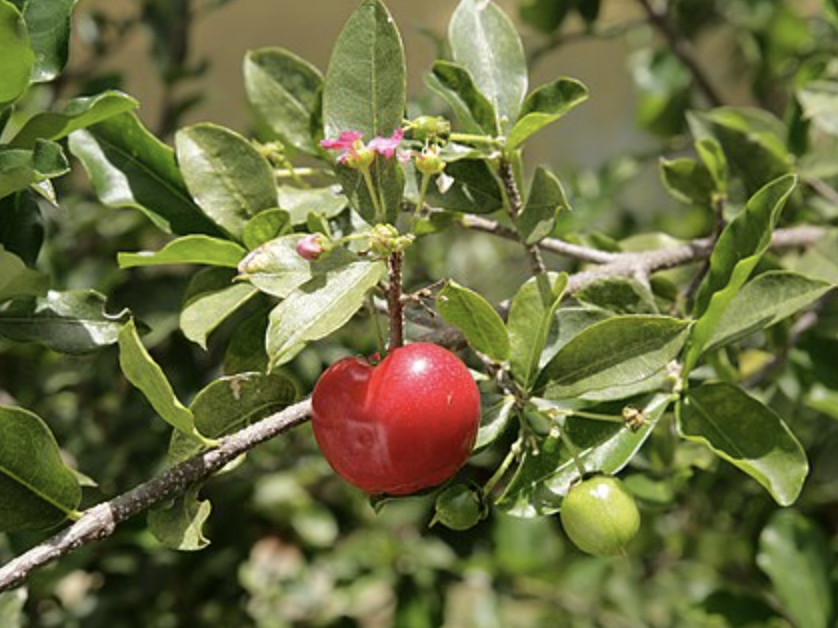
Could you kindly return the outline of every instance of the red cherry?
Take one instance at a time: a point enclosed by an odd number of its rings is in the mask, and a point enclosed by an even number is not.
[[[395,349],[376,366],[359,358],[346,358],[334,364],[322,374],[312,394],[312,424],[315,437],[325,457],[335,471],[348,482],[370,494],[406,495],[441,483],[453,476],[469,457],[477,434],[480,416],[480,400],[478,388],[465,365],[451,352],[435,344],[415,343]]]

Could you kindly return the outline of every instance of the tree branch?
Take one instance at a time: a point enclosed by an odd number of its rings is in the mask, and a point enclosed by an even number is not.
[[[110,536],[121,522],[187,490],[190,486],[207,479],[231,461],[262,443],[308,421],[311,413],[311,401],[306,399],[222,439],[219,447],[200,453],[164,471],[159,475],[125,493],[85,511],[80,519],[67,528],[0,567],[0,593],[20,584],[34,571],[82,547]],[[712,239],[701,239],[676,247],[637,253],[607,253],[565,243],[560,240],[548,239],[539,244],[544,250],[554,250],[584,261],[601,261],[600,266],[571,275],[567,293],[573,293],[601,278],[611,276],[647,276],[653,272],[700,261],[711,255]],[[772,239],[772,249],[781,249],[810,246],[826,233],[826,229],[812,226],[776,230]],[[474,228],[507,237],[504,228],[491,221],[471,216],[465,220]],[[446,346],[463,345],[462,334],[450,328],[435,329]],[[518,240],[513,231],[511,237]]]
[[[196,455],[164,471],[154,478],[115,498],[86,510],[80,519],[59,533],[0,567],[0,593],[20,584],[36,569],[46,565],[90,543],[104,539],[112,534],[119,523],[169,498],[184,492],[189,486],[206,479],[232,461],[257,445],[309,420],[311,411],[310,399],[306,399],[222,439],[218,447]]]
[[[507,213],[514,224],[523,208],[523,203],[519,189],[516,181],[513,167],[510,161],[503,159],[500,164],[499,170],[500,178],[503,184],[507,199]],[[532,272],[536,275],[543,274],[546,270],[539,248],[534,245],[527,245],[516,233],[516,239],[520,241],[525,250],[529,260]]]

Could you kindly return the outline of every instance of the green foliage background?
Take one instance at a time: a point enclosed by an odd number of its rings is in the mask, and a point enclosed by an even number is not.
[[[701,404],[726,384],[695,388],[679,421],[688,441],[678,440],[675,417],[666,414],[622,476],[642,506],[642,530],[626,558],[602,559],[583,555],[566,540],[556,517],[516,518],[512,498],[466,533],[427,527],[434,513],[432,495],[389,502],[376,514],[365,497],[336,478],[318,452],[307,425],[257,448],[235,472],[216,477],[201,490],[201,501],[168,503],[170,509],[212,506],[212,514],[188,541],[195,552],[165,550],[140,516],[122,525],[111,539],[82,549],[32,576],[24,589],[0,594],[0,626],[116,627],[251,626],[266,628],[325,626],[642,628],[678,626],[830,628],[838,616],[838,471],[833,453],[838,445],[838,333],[835,304],[825,301],[816,326],[795,338],[795,321],[777,312],[777,324],[741,341],[736,351],[717,351],[703,368],[728,383],[760,375],[760,401],[786,419],[809,456],[810,474],[796,504],[784,509],[761,486],[703,446],[704,428],[691,440],[689,425],[702,422]],[[555,206],[567,196],[573,208],[545,228],[605,251],[650,249],[668,236],[699,237],[714,230],[711,205],[720,183],[711,146],[695,161],[690,138],[725,137],[727,159],[740,175],[729,192],[739,208],[765,181],[789,171],[789,161],[828,193],[795,200],[780,218],[768,204],[759,220],[784,225],[806,222],[834,227],[837,218],[835,141],[838,7],[830,0],[804,7],[790,0],[674,0],[667,3],[675,40],[718,36],[731,43],[730,56],[699,58],[704,65],[725,62],[746,78],[750,110],[719,110],[666,40],[643,20],[607,22],[608,0],[528,0],[513,7],[532,61],[576,38],[629,37],[637,50],[625,64],[637,83],[637,125],[648,141],[641,154],[622,154],[592,170],[580,165],[560,172],[565,190],[544,186]],[[86,293],[92,317],[118,320],[124,307],[147,327],[142,343],[165,372],[177,397],[189,406],[198,391],[223,372],[265,368],[258,351],[225,351],[239,329],[264,323],[270,304],[260,293],[231,295],[247,304],[215,329],[204,320],[184,329],[181,310],[202,288],[227,284],[233,271],[222,265],[196,273],[194,265],[149,265],[134,269],[124,251],[159,250],[169,241],[143,213],[104,207],[107,193],[74,162],[71,175],[59,177],[69,166],[44,143],[35,161],[36,129],[15,148],[31,151],[34,177],[53,181],[60,205],[38,200],[37,212],[14,196],[0,200],[0,243],[51,279],[51,290],[93,290],[107,296],[107,305]],[[117,345],[80,356],[10,339],[0,318],[0,403],[29,409],[47,422],[66,460],[83,475],[83,507],[109,498],[153,476],[164,466],[172,429],[156,419],[144,396],[115,371]],[[125,21],[76,8],[76,20],[88,26],[89,63],[60,75],[61,58],[39,60],[40,81],[19,104],[10,125],[17,129],[31,113],[57,108],[65,99],[121,86],[121,73],[101,71],[102,61],[133,29],[150,29],[165,101],[156,134],[180,151],[228,132],[209,124],[174,132],[200,97],[182,86],[213,67],[194,66],[177,40],[189,41],[189,1],[137,0]],[[449,232],[408,253],[409,284],[417,286],[450,275],[493,301],[512,297],[528,273],[521,247],[482,234]],[[310,391],[320,371],[341,356],[377,350],[373,326],[355,320],[340,331],[303,349],[290,346],[284,371],[301,391]],[[833,231],[818,247],[796,257],[797,267],[833,285],[838,279],[838,249]],[[220,234],[191,201],[167,205],[164,220],[176,233]],[[43,531],[0,534],[0,563],[46,538]],[[499,462],[497,451],[487,449],[470,463],[468,474],[485,482]],[[94,121],[67,114],[51,132],[55,143]],[[102,116],[133,107],[132,99],[114,93],[95,106]],[[656,188],[645,212],[628,211],[637,203],[636,179]],[[644,324],[642,302],[624,301],[631,318],[632,330]],[[267,138],[271,121],[254,118],[245,133]],[[165,394],[161,416],[189,422]],[[17,98],[12,82],[1,81],[0,105]],[[735,303],[743,317],[753,299],[772,290],[771,286]],[[254,208],[265,210],[256,173],[252,180]],[[694,355],[722,339],[699,334]],[[244,239],[241,215],[222,227]],[[254,53],[243,73],[267,71]],[[771,355],[786,352],[775,370],[761,371]],[[699,310],[712,309],[710,292],[698,293]],[[41,335],[42,344],[67,340],[63,333]],[[434,66],[438,82],[450,77],[451,67]],[[765,285],[775,261],[759,262]],[[767,242],[753,242],[743,259],[766,248]],[[114,135],[137,131],[123,118]],[[153,176],[165,179],[171,165],[161,162]],[[716,296],[731,277],[712,278]],[[288,137],[303,155],[317,149]],[[558,269],[576,270],[561,258],[550,259]],[[683,270],[672,270],[666,278],[681,283]],[[794,290],[789,299],[817,288],[809,285]],[[207,11],[224,2],[191,3]],[[737,331],[737,321],[727,320],[720,328]],[[588,294],[589,303],[614,297]],[[824,130],[813,143],[812,127]],[[455,61],[469,52],[452,50]]]

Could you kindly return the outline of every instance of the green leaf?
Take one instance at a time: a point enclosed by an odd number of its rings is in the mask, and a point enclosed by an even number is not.
[[[759,549],[756,560],[757,564],[769,577],[781,606],[797,628],[829,628],[834,608],[831,578],[833,567],[833,551],[828,540],[819,526],[794,510],[775,511],[759,538]]]
[[[527,65],[522,44],[513,24],[503,11],[491,0],[462,0],[453,14],[449,23],[448,36],[454,61],[468,70],[478,88],[492,104],[496,114],[497,125],[503,134],[516,122],[520,108],[527,90]]]
[[[28,27],[32,49],[35,51],[36,61],[32,76],[33,82],[44,82],[52,80],[60,74],[67,63],[72,23],[71,25],[72,12],[78,0],[53,0],[48,3],[33,1],[25,2],[24,18]]]
[[[557,216],[560,211],[570,209],[561,184],[556,176],[544,168],[538,167],[535,172],[526,203],[516,222],[516,227],[526,245],[533,245],[552,234],[555,227]]]
[[[501,396],[495,395],[484,395],[481,399],[481,406],[483,410],[477,437],[473,450],[473,454],[483,450],[494,442],[503,434],[512,418],[516,401],[514,397],[510,395]]]
[[[227,344],[223,362],[223,373],[232,374],[253,371],[265,372],[268,368],[268,360],[265,347],[265,341],[270,307],[263,306],[258,308],[235,328]]]
[[[708,351],[730,343],[751,333],[766,328],[806,307],[818,299],[834,286],[830,283],[788,271],[770,271],[759,275],[751,281],[745,284],[732,300],[721,316],[707,344]]]
[[[0,247],[4,247],[9,252],[19,256],[26,265],[31,267],[35,265],[44,240],[44,217],[34,195],[25,191],[0,199]]]
[[[187,186],[196,202],[210,218],[236,238],[241,239],[244,226],[249,219],[263,210],[276,207],[278,202],[273,170],[269,163],[248,140],[231,130],[212,124],[200,124],[180,130],[175,138],[177,158]]]
[[[308,281],[313,277],[352,262],[356,257],[344,248],[336,248],[317,261],[309,262],[297,253],[296,245],[306,234],[289,234],[269,241],[250,252],[238,265],[239,279],[246,280],[267,294],[281,298],[285,298],[294,290]]]
[[[0,302],[21,297],[39,296],[46,293],[49,285],[49,277],[33,269],[27,268],[18,256],[0,247]]]
[[[661,175],[663,183],[668,192],[676,199],[685,203],[710,206],[716,189],[715,181],[704,164],[692,158],[679,158],[674,160],[661,159],[660,163]]]
[[[347,198],[332,186],[321,188],[295,188],[288,186],[280,186],[278,190],[279,194],[279,206],[290,214],[292,224],[305,224],[309,214],[314,213],[321,215],[327,218],[334,218],[347,207]]]
[[[497,362],[502,362],[508,358],[510,351],[509,336],[502,319],[496,310],[479,294],[450,280],[439,293],[436,302],[439,313],[446,322],[461,331],[469,343],[477,350]]]
[[[33,148],[38,139],[60,140],[74,131],[85,128],[114,116],[137,108],[139,104],[135,99],[121,92],[109,91],[90,97],[83,97],[70,100],[61,112],[52,112],[40,113],[30,118],[9,144],[16,148]]]
[[[329,270],[297,288],[271,312],[266,344],[271,368],[275,368],[291,360],[307,342],[323,338],[347,323],[364,302],[367,294],[380,280],[385,270],[385,264],[380,261],[358,260]]]
[[[654,296],[647,285],[631,277],[619,277],[615,276],[596,279],[574,294],[575,298],[583,303],[596,306],[618,314],[659,314]]]
[[[472,76],[466,68],[455,63],[447,61],[436,61],[432,68],[432,73],[428,81],[428,86],[447,102],[466,132],[496,136],[499,132],[496,113],[493,105],[477,87]]]
[[[689,322],[662,316],[628,315],[610,318],[587,327],[560,349],[540,375],[535,388],[546,398],[558,400],[582,397],[593,399],[617,399],[626,395],[626,389],[637,395],[636,386],[655,382],[655,376],[665,373],[667,365],[677,357],[686,340],[689,329]]]
[[[295,401],[297,393],[293,382],[283,375],[276,373],[267,374],[251,372],[218,378],[199,391],[190,405],[197,428],[201,433],[216,439],[228,435],[283,409]],[[179,432],[173,432],[170,444],[168,460],[169,464],[175,464],[201,452],[201,446]]]
[[[780,213],[796,184],[796,176],[786,175],[765,186],[748,201],[746,208],[731,221],[720,235],[709,261],[709,270],[697,293],[693,314],[698,319],[693,329],[684,360],[684,377],[692,370],[713,333],[722,315],[739,290],[744,284],[770,243],[773,230]]]
[[[791,158],[785,145],[784,139],[787,133],[782,123],[766,110],[746,108],[723,107],[704,112],[692,112],[688,114],[688,120],[694,137],[699,141],[710,138],[716,140],[722,148],[731,168],[744,182],[747,194],[753,194],[769,182],[789,172],[791,164]]]
[[[401,127],[406,104],[406,83],[404,53],[402,41],[391,15],[379,0],[364,0],[344,26],[332,51],[323,89],[323,110],[325,137],[336,138],[344,131],[360,131],[367,142],[377,136],[390,136],[394,130]],[[404,179],[402,171],[394,159],[386,159],[378,155],[370,167],[373,184],[381,197],[390,222],[395,220],[402,197]],[[362,175],[359,171],[337,164],[336,171],[340,182],[351,204],[367,222],[376,223],[375,209]]]
[[[553,33],[563,22],[576,2],[572,0],[529,0],[519,5],[519,12],[521,19],[528,25],[546,34]]]
[[[282,48],[272,47],[249,51],[246,55],[244,63],[244,80],[248,100],[260,117],[283,142],[309,154],[317,154],[318,149],[312,142],[312,119],[319,107],[323,79],[319,70],[305,60]]]
[[[838,81],[832,80],[818,80],[807,83],[802,89],[797,92],[797,97],[803,110],[804,118],[810,120],[822,131],[834,136],[838,136]]]
[[[288,211],[279,209],[272,209],[261,212],[247,222],[243,230],[242,240],[248,250],[252,250],[270,241],[291,231],[291,218]]]
[[[222,268],[209,268],[196,273],[188,286],[180,316],[180,327],[186,337],[206,350],[208,337],[220,324],[257,294],[258,290],[252,285],[245,283],[233,283],[233,274]]]
[[[74,473],[62,462],[58,446],[48,427],[37,415],[21,408],[0,406],[0,532],[13,532],[28,529],[42,529],[56,525],[75,513],[81,499],[81,491]]]
[[[24,20],[17,8],[6,0],[0,0],[0,76],[4,78],[0,83],[0,110],[17,100],[28,88],[36,61],[34,52],[30,45],[30,37]]]
[[[104,204],[115,207],[131,207],[142,211],[159,228],[169,233],[188,235],[195,234],[224,235],[192,200],[176,162],[174,152],[145,129],[133,113],[123,113],[83,130],[76,131],[70,135],[70,150],[84,164],[97,194]]]
[[[529,518],[554,514],[560,510],[561,502],[572,483],[579,478],[578,460],[587,472],[600,472],[606,474],[615,474],[622,470],[637,453],[649,437],[671,402],[670,395],[660,394],[651,398],[642,409],[646,422],[635,432],[620,423],[591,420],[572,416],[564,419],[563,424],[550,432],[542,441],[537,450],[526,449],[519,467],[503,494],[497,501],[497,506],[506,513],[519,517]],[[558,429],[565,429],[565,438],[575,450],[576,459],[563,441]]]
[[[677,407],[678,430],[685,439],[705,445],[718,455],[758,481],[781,506],[788,506],[797,499],[808,472],[808,463],[805,451],[781,418],[769,408],[736,386],[725,383],[710,383],[691,390]]]
[[[132,319],[125,325],[118,335],[120,367],[127,380],[134,386],[141,391],[160,417],[179,431],[205,445],[211,443],[196,430],[193,413],[180,402],[160,366],[156,363],[142,344]]]
[[[709,137],[698,140],[695,144],[696,152],[712,178],[716,189],[719,193],[726,194],[728,186],[728,165],[727,160],[720,144],[714,139]]]
[[[200,500],[198,494],[202,485],[198,484],[191,487],[185,492],[162,506],[157,506],[149,511],[147,517],[149,529],[158,541],[168,548],[180,551],[198,551],[208,546],[210,542],[204,534],[203,527],[211,512],[212,508],[210,500]]]
[[[365,142],[376,136],[388,136],[401,125],[406,104],[406,82],[403,42],[393,20],[383,3],[376,0],[364,0],[346,23],[333,48],[323,88],[323,113],[326,138],[336,138],[344,131],[358,131],[364,134]]]
[[[144,251],[136,253],[118,253],[118,262],[121,269],[141,266],[175,264],[204,264],[223,267],[236,268],[246,254],[246,250],[235,242],[203,235],[192,235],[178,238],[168,243],[160,251]]]
[[[61,146],[55,142],[38,139],[32,149],[16,149],[4,147],[0,147],[0,198],[25,189],[40,182],[62,175],[69,171],[69,164]]]
[[[454,181],[445,192],[441,192],[435,185],[428,186],[426,199],[430,205],[451,211],[478,214],[487,214],[492,213],[503,207],[504,199],[503,193],[495,175],[485,160],[469,159],[464,159],[446,164],[445,173]]]
[[[571,307],[558,308],[551,324],[546,343],[539,361],[539,369],[544,368],[567,343],[589,326],[607,319],[613,316],[611,312],[599,308],[585,307]]]
[[[561,77],[548,84],[541,86],[527,96],[523,103],[518,120],[514,125],[509,135],[507,144],[509,148],[517,148],[532,135],[553,122],[561,118],[571,110],[588,98],[588,90],[582,83],[573,79]]]
[[[508,328],[511,347],[509,356],[510,370],[514,378],[525,390],[529,390],[540,367],[540,363],[559,304],[564,294],[568,279],[566,274],[552,274],[535,276],[523,284],[512,300],[508,320]]]
[[[18,301],[0,312],[0,335],[19,342],[36,342],[55,351],[75,355],[88,353],[116,343],[118,334],[131,316],[127,310],[114,314],[106,313],[106,296],[92,290],[71,290],[66,292],[50,291],[42,298]]]

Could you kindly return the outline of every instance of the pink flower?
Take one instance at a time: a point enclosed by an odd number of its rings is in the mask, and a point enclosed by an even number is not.
[[[337,158],[337,162],[353,168],[367,168],[373,159],[376,152],[386,158],[393,158],[404,135],[404,130],[398,127],[389,138],[377,136],[366,145],[361,141],[362,133],[355,131],[342,131],[338,139],[324,139],[319,143],[326,149],[345,151]]]
[[[317,260],[325,250],[322,244],[321,235],[317,233],[304,236],[296,245],[296,252],[303,258],[309,261]]]
[[[395,152],[403,138],[404,134],[404,130],[401,128],[397,128],[389,138],[377,137],[370,141],[367,147],[387,158],[391,158],[394,156]]]

